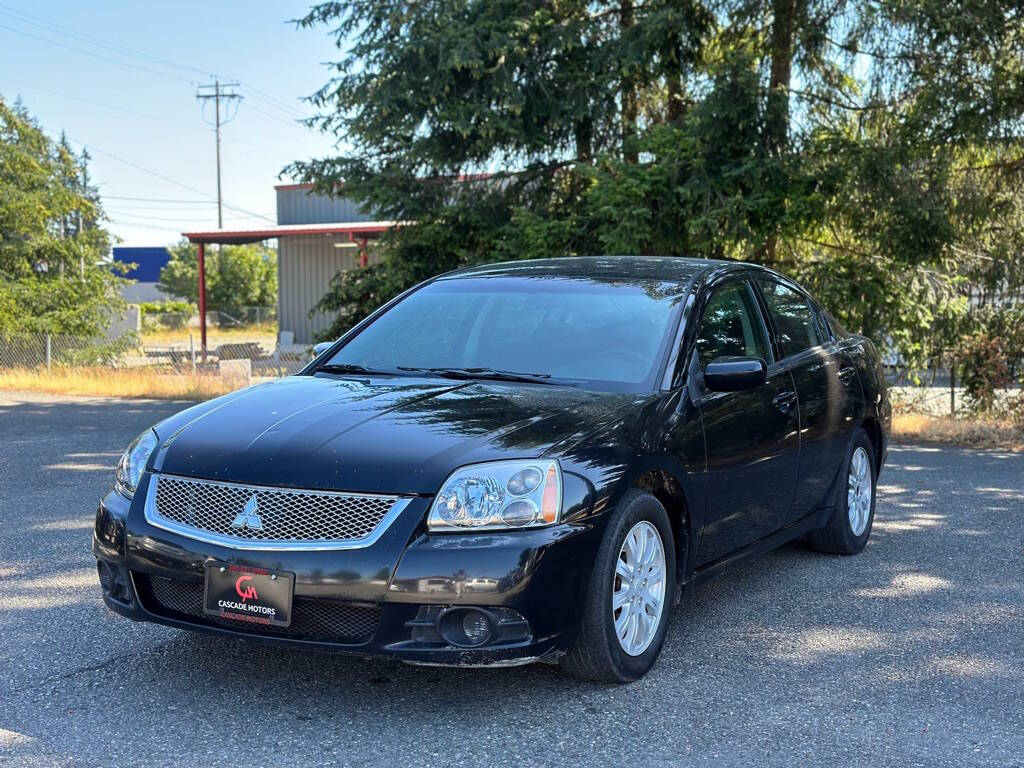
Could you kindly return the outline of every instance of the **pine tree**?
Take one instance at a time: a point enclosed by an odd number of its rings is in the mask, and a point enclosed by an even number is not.
[[[76,155],[64,135],[52,142],[18,100],[11,107],[0,98],[0,288],[0,333],[42,332],[94,336],[102,334],[112,315],[124,306],[118,294],[119,281],[107,259],[111,238],[102,226],[103,216],[96,190],[88,183],[87,154]]]
[[[726,0],[717,4],[698,0],[441,0],[427,4],[351,0],[317,5],[299,24],[331,27],[344,56],[332,66],[333,78],[311,99],[320,112],[313,125],[344,140],[344,154],[295,163],[292,174],[364,202],[375,215],[411,223],[387,235],[382,265],[337,275],[319,308],[338,313],[324,337],[333,337],[398,291],[424,278],[464,264],[507,258],[626,252],[756,259],[791,273],[812,288],[849,327],[892,340],[906,359],[920,361],[946,342],[934,330],[954,322],[964,305],[955,288],[967,258],[975,270],[986,258],[979,243],[1024,264],[1008,223],[1024,202],[1002,192],[1024,175],[1024,18],[1018,2],[994,0],[952,6],[938,0]]]

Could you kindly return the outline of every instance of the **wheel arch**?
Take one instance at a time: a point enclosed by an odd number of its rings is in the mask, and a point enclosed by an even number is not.
[[[620,498],[628,489],[637,489],[650,493],[663,505],[668,514],[675,540],[677,584],[682,587],[692,576],[692,564],[696,546],[696,533],[699,529],[694,513],[698,508],[697,495],[690,486],[683,469],[665,456],[649,456],[636,464],[624,478],[616,495]]]
[[[883,462],[884,442],[883,429],[878,419],[873,416],[866,416],[862,421],[860,426],[864,429],[870,439],[874,455],[875,473],[876,479],[880,474]]]

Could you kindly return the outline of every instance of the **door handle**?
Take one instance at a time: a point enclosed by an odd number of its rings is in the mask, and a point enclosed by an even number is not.
[[[788,412],[796,400],[797,396],[795,391],[785,391],[777,394],[772,400],[772,404],[784,412]]]

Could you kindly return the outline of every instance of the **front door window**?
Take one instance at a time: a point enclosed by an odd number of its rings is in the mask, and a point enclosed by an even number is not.
[[[701,370],[715,358],[728,356],[758,358],[769,361],[768,345],[759,313],[749,289],[744,282],[734,282],[717,289],[710,299],[703,314],[696,344]]]

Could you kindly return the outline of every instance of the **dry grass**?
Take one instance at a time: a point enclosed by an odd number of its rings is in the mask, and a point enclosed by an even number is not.
[[[212,349],[222,344],[231,343],[256,342],[269,351],[275,349],[277,338],[277,326],[273,324],[267,324],[228,328],[208,327],[207,342],[208,348]],[[144,330],[141,336],[143,345],[175,346],[183,348],[189,348],[189,335],[192,334],[194,345],[198,349],[200,345],[199,328],[170,329]]]
[[[101,367],[55,368],[51,372],[41,369],[12,369],[0,370],[0,389],[42,392],[55,394],[139,398],[202,400],[224,394],[234,388],[217,376],[201,375],[190,373],[162,373],[151,368],[136,368],[118,369]]]
[[[894,440],[953,444],[984,448],[993,448],[1012,451],[1024,451],[1024,427],[1005,419],[957,418],[908,412],[893,415],[892,434]]]

